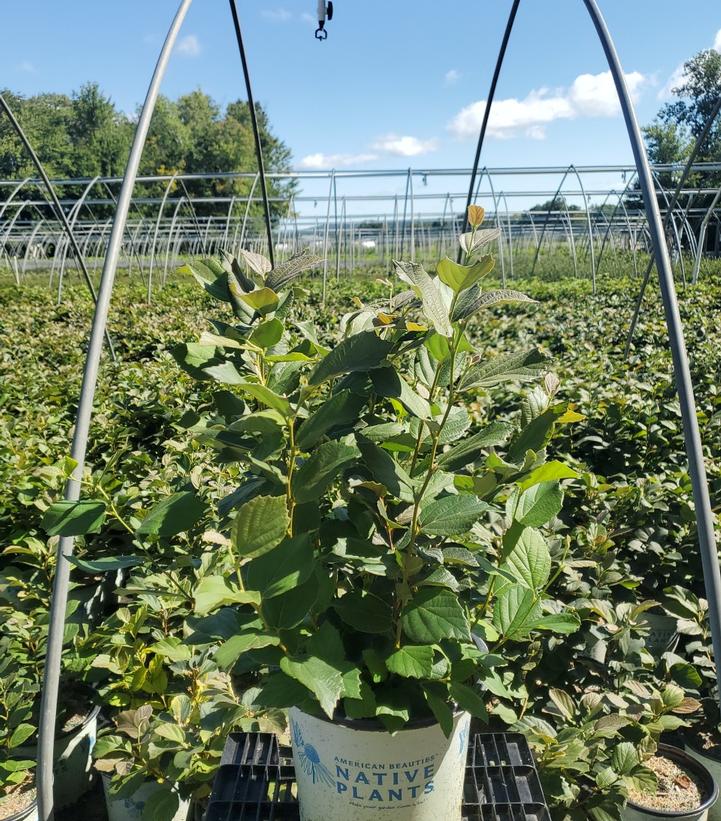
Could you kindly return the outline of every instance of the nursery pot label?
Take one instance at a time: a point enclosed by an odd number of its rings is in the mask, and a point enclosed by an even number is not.
[[[393,736],[385,731],[358,729],[310,716],[293,707],[289,712],[290,728],[302,821],[370,821],[386,815],[394,821],[459,821],[460,817],[471,718],[466,712],[455,715],[451,736],[447,739],[438,724],[402,730]]]

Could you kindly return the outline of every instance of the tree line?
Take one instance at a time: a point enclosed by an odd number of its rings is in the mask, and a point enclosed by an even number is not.
[[[1,92],[23,128],[51,178],[123,177],[138,116],[122,112],[96,83],[87,83],[71,95],[47,93],[24,97],[6,89]],[[140,167],[140,175],[171,175],[175,173],[254,171],[257,165],[248,103],[239,99],[222,108],[207,93],[197,90],[173,100],[162,96],[157,101]],[[0,179],[19,179],[37,176],[31,160],[6,117],[0,116]],[[287,145],[273,133],[265,108],[255,103],[266,171],[285,171],[291,168],[291,152]],[[194,197],[245,197],[250,191],[253,179],[237,180],[187,180],[187,192]],[[293,187],[292,183],[270,181],[271,197],[288,197]],[[141,188],[138,193],[154,197],[163,196],[164,183]],[[217,209],[201,202],[196,205],[197,213],[225,212],[228,205]],[[285,213],[287,206],[277,202],[273,207],[275,214]],[[64,193],[77,195],[77,190],[62,189]],[[257,186],[255,196],[261,194]]]

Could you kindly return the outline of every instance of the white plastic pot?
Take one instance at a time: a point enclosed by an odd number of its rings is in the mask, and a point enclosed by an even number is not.
[[[1,807],[0,809],[0,818],[3,821],[39,821],[39,817],[37,805],[37,801],[33,799],[33,802],[26,808],[10,816],[3,816]]]
[[[94,707],[88,714],[82,724],[66,733],[56,736],[54,748],[54,800],[56,808],[63,808],[76,803],[92,786],[92,752],[97,736],[98,707]],[[28,745],[18,749],[17,755],[37,760],[37,745]]]
[[[713,757],[708,753],[701,750],[694,745],[690,739],[685,738],[685,752],[701,763],[710,773],[718,788],[721,788],[721,760],[717,757]],[[717,800],[709,810],[708,815],[709,821],[721,821],[721,800]]]
[[[385,817],[398,821],[460,821],[471,715],[462,712],[455,715],[451,735],[447,739],[438,724],[432,722],[416,723],[392,735],[371,721],[331,721],[311,716],[296,708],[291,708],[289,715],[291,738],[302,821],[373,821]]]
[[[658,744],[658,754],[673,760],[680,768],[696,776],[701,782],[704,788],[706,797],[700,807],[695,809],[677,812],[644,808],[631,802],[628,803],[622,815],[623,821],[657,821],[661,819],[673,819],[673,821],[706,821],[710,818],[709,811],[717,801],[719,789],[709,771],[702,763],[682,749],[664,744]]]
[[[110,790],[111,777],[103,772],[102,777],[108,821],[141,821],[146,802],[155,790],[155,785],[151,782],[144,783],[130,798],[118,798],[111,795]],[[180,800],[179,807],[171,821],[188,821],[190,816],[191,800]]]

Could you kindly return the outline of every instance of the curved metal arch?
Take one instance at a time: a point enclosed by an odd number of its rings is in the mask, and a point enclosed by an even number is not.
[[[581,177],[574,164],[571,164],[570,168],[577,179],[582,195],[584,203],[584,209],[586,216],[589,238],[590,258],[591,266],[592,288],[594,296],[596,292],[596,270],[597,272],[595,257],[593,229],[590,213],[589,203]]]
[[[31,177],[27,177],[17,184],[11,192],[7,200],[5,201],[0,209],[0,219],[2,218],[7,208],[9,207],[17,193],[33,178]]]
[[[485,165],[482,170],[476,186],[475,198],[478,198],[481,186],[484,176],[488,178],[491,197],[494,205],[494,209],[496,220],[496,225],[500,232],[497,241],[501,266],[501,272],[502,284],[505,288],[506,283],[505,264],[505,258],[503,246],[503,232],[499,214],[498,202],[491,174]],[[466,209],[466,217],[464,217],[464,231],[467,224],[467,207]]]
[[[597,263],[600,270],[600,267],[606,245],[609,240],[612,224],[619,207],[620,207],[622,201],[625,197],[631,186],[637,177],[637,173],[635,173],[630,176],[626,185],[619,197],[619,199],[612,213],[606,232],[602,241]],[[608,199],[613,191],[609,193],[604,201],[604,205]]]
[[[601,42],[617,91],[637,168],[651,235],[661,291],[682,418],[684,436],[694,497],[699,544],[708,603],[708,616],[712,636],[718,691],[721,697],[721,577],[715,537],[713,516],[710,500],[692,382],[673,276],[650,166],[621,64],[608,28],[595,0],[583,0]]]
[[[192,0],[181,0],[159,56],[148,90],[135,133],[121,189],[100,283],[87,354],[79,404],[77,411],[71,454],[77,465],[65,489],[65,499],[73,502],[79,499],[95,391],[109,308],[125,225],[141,157],[155,105],[172,50]],[[61,537],[58,544],[56,567],[52,596],[39,724],[39,755],[37,773],[38,785],[37,794],[40,821],[52,821],[54,815],[53,778],[54,743],[65,614],[68,594],[70,563],[67,557],[73,553],[74,537]]]
[[[150,303],[152,296],[152,278],[154,267],[156,252],[156,247],[159,229],[166,203],[171,189],[176,178],[178,172],[175,172],[170,179],[165,189],[158,209],[158,213],[153,234],[151,250],[151,256],[149,264],[147,296],[147,302]],[[233,204],[231,200],[231,209]]]
[[[520,0],[513,0],[512,5],[498,53],[490,87],[476,149],[466,204],[462,233],[468,230],[468,223],[467,218],[468,208],[472,203],[472,199],[476,175],[479,164],[492,106],[495,96],[497,86],[518,9],[520,4]],[[457,254],[457,263],[461,262],[462,251],[459,246]]]

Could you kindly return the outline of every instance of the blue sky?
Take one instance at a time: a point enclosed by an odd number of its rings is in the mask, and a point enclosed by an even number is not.
[[[319,44],[313,37],[316,0],[239,0],[256,98],[266,106],[276,131],[292,148],[296,168],[350,168],[467,167],[472,161],[476,132],[511,0],[444,0],[337,0],[328,40]],[[603,56],[581,0],[523,0],[499,88],[483,162],[490,166],[556,165],[629,162],[630,153]],[[175,0],[66,0],[4,0],[0,28],[0,83],[27,95],[40,91],[70,92],[86,80],[96,80],[120,107],[131,112],[142,99],[163,37],[177,4]],[[721,47],[721,5],[711,0],[683,0],[654,0],[600,0],[635,94],[641,123],[650,121],[661,103],[670,78],[684,60],[702,48]],[[245,94],[226,0],[194,0],[162,90],[171,97],[200,87],[224,104]],[[442,184],[460,192],[466,183],[450,180]],[[404,187],[389,181],[382,191]]]

